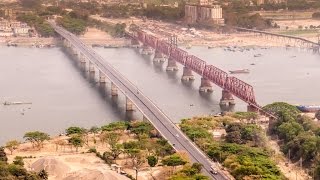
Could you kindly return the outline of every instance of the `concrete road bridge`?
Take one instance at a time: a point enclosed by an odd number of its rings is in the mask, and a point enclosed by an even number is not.
[[[126,111],[132,111],[134,106],[141,111],[145,119],[149,120],[158,131],[173,147],[177,151],[187,152],[192,162],[195,162],[203,164],[203,173],[214,179],[221,180],[231,179],[220,170],[218,165],[213,162],[187,137],[184,134],[158,107],[135,86],[127,79],[107,62],[90,47],[86,45],[76,36],[56,24],[52,21],[48,21],[54,29],[61,37],[67,50],[72,53],[75,58],[78,62],[80,68],[83,70],[89,69],[89,73],[92,74],[99,73],[99,86],[105,86],[107,78],[111,81],[111,96],[118,96],[118,91],[121,91],[126,97]],[[210,173],[211,166],[216,166],[217,174]]]

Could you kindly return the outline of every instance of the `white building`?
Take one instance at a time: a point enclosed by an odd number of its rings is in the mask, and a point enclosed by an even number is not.
[[[194,5],[189,4],[185,5],[185,19],[187,23],[197,23],[205,21],[211,21],[215,24],[224,24],[224,20],[222,17],[222,9],[220,5],[206,6],[198,5]]]
[[[28,27],[18,27],[13,29],[13,32],[15,36],[28,36],[29,34],[30,27],[26,26]]]

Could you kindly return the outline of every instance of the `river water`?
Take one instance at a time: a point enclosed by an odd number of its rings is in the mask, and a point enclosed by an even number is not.
[[[132,114],[125,113],[124,95],[119,94],[118,98],[110,98],[110,82],[106,84],[107,94],[100,93],[96,84],[88,81],[72,62],[59,48],[47,49],[0,47],[0,102],[11,101],[33,102],[28,105],[14,105],[8,106],[0,105],[0,145],[10,139],[21,139],[25,131],[39,130],[54,134],[60,133],[66,128],[73,125],[82,126],[88,128],[94,125],[102,125],[114,121],[130,119],[139,119],[143,116],[137,111]],[[209,49],[202,47],[192,47],[189,52],[226,71],[237,69],[250,69],[250,74],[236,74],[237,77],[253,85],[258,103],[263,105],[277,101],[285,101],[295,104],[319,104],[320,98],[318,94],[320,86],[317,82],[320,78],[320,74],[317,70],[320,66],[319,54],[293,49],[287,50],[283,48],[257,49],[243,52],[225,51],[221,48]],[[165,71],[166,64],[154,64],[149,57],[140,55],[137,49],[115,49],[95,48],[96,51],[131,81],[146,95],[151,99],[175,122],[179,122],[180,119],[192,116],[216,113],[220,112],[219,101],[221,97],[221,89],[215,86],[213,94],[201,94],[197,91],[200,84],[200,77],[196,76],[196,80],[191,83],[181,83],[182,66],[179,66],[179,71],[175,73],[169,73]],[[234,110],[246,110],[246,104],[237,99]],[[262,57],[254,57],[255,54],[262,54]]]

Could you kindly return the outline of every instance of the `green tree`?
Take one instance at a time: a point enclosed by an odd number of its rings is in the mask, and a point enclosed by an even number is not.
[[[81,19],[79,19],[73,18],[67,15],[68,16],[64,16],[61,18],[59,18],[56,20],[58,25],[60,25],[66,29],[67,30],[73,33],[78,35],[83,34],[86,30],[87,25],[85,21]]]
[[[39,150],[42,146],[43,148],[43,142],[50,139],[50,136],[47,134],[43,132],[37,131],[31,131],[33,132],[29,132],[25,133],[24,138],[27,141],[31,142],[34,148],[35,144],[37,148],[38,146]]]
[[[297,136],[297,135],[303,131],[304,131],[303,127],[299,123],[291,121],[281,124],[277,129],[279,133],[281,139],[282,138],[287,142],[291,140]]]
[[[81,135],[84,133],[84,129],[80,127],[76,127],[72,126],[74,127],[70,127],[66,129],[66,135],[72,135],[76,134]]]
[[[22,166],[23,168],[24,164],[23,157],[19,156],[16,156],[14,159],[13,164]]]
[[[8,141],[5,146],[10,152],[12,156],[13,151],[17,149],[20,144],[20,142],[16,140],[10,140],[12,141]]]
[[[134,122],[130,124],[129,130],[134,133],[138,135],[144,134],[148,134],[148,136],[150,132],[153,128],[151,124],[147,122],[137,121],[138,122]]]
[[[93,134],[94,144],[96,144],[96,135],[100,130],[100,128],[96,126],[94,126],[90,128],[89,131],[89,132]]]
[[[183,159],[177,154],[173,154],[173,155],[168,156],[163,159],[162,160],[162,164],[164,164],[164,165],[173,167],[174,170],[176,166],[183,165],[187,163],[188,162]]]
[[[107,125],[101,127],[101,130],[104,131],[119,131],[117,130],[122,131],[127,130],[129,126],[129,123],[128,122],[120,121],[118,122],[114,122],[110,123]]]
[[[161,157],[162,157],[173,154],[174,153],[174,149],[172,147],[168,142],[167,140],[161,138],[156,141],[155,150],[156,150],[156,154]]]
[[[147,157],[148,165],[151,167],[155,167],[158,162],[158,158],[154,156],[149,156]]]
[[[121,144],[116,144],[110,148],[110,151],[108,151],[104,152],[103,156],[106,158],[111,159],[115,161],[116,161],[116,160],[123,152],[123,145]]]
[[[80,135],[73,135],[69,140],[68,138],[68,142],[76,148],[76,152],[78,152],[78,148],[83,146],[84,142]]]
[[[48,180],[48,176],[49,176],[47,171],[43,169],[38,173],[38,176],[43,180]]]
[[[200,163],[193,163],[191,167],[191,168],[195,169],[197,173],[200,173],[202,169],[203,165]]]
[[[7,163],[7,161],[8,159],[6,154],[4,150],[4,147],[0,147],[0,164],[2,162]]]
[[[23,177],[27,176],[28,173],[27,173],[26,169],[19,165],[12,164],[11,163],[8,167],[9,172],[14,176],[19,177]]]
[[[103,142],[107,142],[111,148],[112,149],[117,144],[120,139],[120,134],[115,132],[103,132],[100,137],[100,138]]]

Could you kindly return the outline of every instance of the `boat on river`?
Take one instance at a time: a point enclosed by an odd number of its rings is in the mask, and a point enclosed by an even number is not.
[[[236,74],[245,73],[249,73],[250,72],[249,69],[241,69],[239,70],[230,70],[229,72],[232,74]]]
[[[2,104],[5,105],[16,105],[29,104],[33,104],[30,102],[10,102],[6,101]]]
[[[300,111],[305,112],[316,112],[320,110],[320,105],[299,105],[297,106],[296,106]]]

